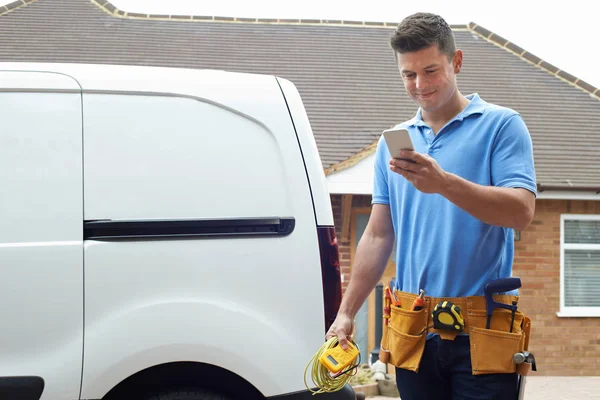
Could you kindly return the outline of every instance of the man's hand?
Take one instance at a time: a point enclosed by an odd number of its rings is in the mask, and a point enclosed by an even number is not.
[[[438,193],[474,217],[487,224],[522,230],[528,226],[533,218],[535,210],[535,195],[527,189],[521,188],[500,187],[479,185],[451,173],[444,171],[434,159],[429,156],[406,150],[401,152],[401,157],[412,160],[413,162],[396,159],[390,160],[390,169],[401,175],[423,193]]]
[[[336,335],[342,349],[346,350],[348,346],[348,341],[347,337],[351,335],[354,329],[354,325],[353,318],[345,314],[339,313],[326,335],[326,340],[328,340]]]
[[[447,174],[432,157],[412,151],[405,150],[401,152],[401,157],[412,160],[413,162],[397,159],[390,159],[390,169],[404,177],[420,191],[426,193],[440,193],[447,183]]]

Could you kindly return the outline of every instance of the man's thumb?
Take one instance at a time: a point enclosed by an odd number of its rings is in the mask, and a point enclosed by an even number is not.
[[[339,332],[338,335],[338,337],[339,343],[342,348],[342,349],[347,350],[348,346],[348,342],[346,336],[343,332]]]

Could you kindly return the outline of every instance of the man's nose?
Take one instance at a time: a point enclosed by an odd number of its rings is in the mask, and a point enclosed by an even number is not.
[[[417,89],[422,89],[426,87],[426,80],[423,75],[417,75],[415,80],[415,84]]]

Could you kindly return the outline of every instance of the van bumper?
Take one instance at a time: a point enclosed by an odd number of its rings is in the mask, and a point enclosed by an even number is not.
[[[355,392],[349,384],[347,384],[340,390],[335,392],[327,393],[322,393],[317,396],[319,400],[355,400],[356,398]],[[269,400],[315,400],[315,396],[313,396],[313,393],[308,390],[303,391],[280,395],[275,396],[266,398]]]

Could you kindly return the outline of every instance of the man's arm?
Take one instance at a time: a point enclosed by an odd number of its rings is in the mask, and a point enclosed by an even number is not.
[[[437,193],[445,197],[450,201],[476,218],[488,224],[524,230],[533,219],[535,207],[535,195],[526,189],[485,186],[473,183],[456,175],[445,172],[434,159],[429,156],[411,151],[404,151],[402,157],[413,159],[415,163],[394,159],[390,160],[390,169],[402,175],[408,180],[419,190],[425,193]]]
[[[476,218],[488,224],[523,230],[529,225],[533,218],[535,209],[535,195],[527,189],[519,188],[508,188],[478,185],[453,174],[446,173],[446,183],[440,192],[441,195]]]
[[[390,205],[374,204],[367,226],[358,245],[348,287],[345,292],[337,317],[325,337],[337,336],[342,347],[346,348],[346,336],[351,334],[353,329],[353,319],[362,305],[381,278],[385,269],[392,251],[395,237],[391,218]]]
[[[354,317],[383,274],[386,267],[393,248],[394,235],[390,209],[389,205],[374,204],[372,210],[369,221],[358,245],[352,269],[350,281],[342,302],[339,312]]]

